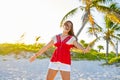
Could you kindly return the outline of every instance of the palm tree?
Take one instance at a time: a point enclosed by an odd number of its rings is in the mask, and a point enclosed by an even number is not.
[[[101,32],[102,35],[99,37],[100,38],[104,39],[106,41],[106,56],[108,56],[108,52],[109,52],[109,44],[111,44],[115,50],[115,40],[120,40],[120,36],[119,36],[120,35],[119,32],[120,32],[120,25],[119,24],[116,24],[111,21],[107,16],[105,16],[105,22],[106,22],[106,26],[105,26],[105,29],[102,28],[103,30]],[[88,30],[89,33],[91,30]],[[99,29],[95,29],[100,31]],[[89,29],[92,29],[92,28],[89,28]],[[101,28],[100,28],[101,29]],[[100,32],[99,33],[100,33]],[[91,34],[91,33],[90,33]],[[99,40],[100,40],[100,39]]]
[[[76,14],[74,13],[78,12],[76,11],[80,9],[85,11],[84,16],[83,14],[82,25],[76,35],[78,38],[78,36],[83,29],[87,22],[89,21],[91,23],[93,30],[94,30],[94,26],[97,24],[94,20],[93,15],[95,15],[91,13],[92,9],[94,9],[94,8],[98,11],[102,12],[102,13],[106,14],[107,17],[113,22],[120,23],[120,10],[116,8],[116,9],[111,8],[104,5],[102,5],[108,2],[112,2],[114,0],[80,0],[78,1],[82,1],[85,6],[86,7],[80,6],[76,8],[75,8],[67,13],[63,18],[60,24],[61,27],[63,23],[69,16]],[[96,32],[95,34],[95,30],[94,32],[94,34],[97,38]]]
[[[120,40],[120,36],[118,36],[120,31],[120,25],[116,23],[113,23],[107,16],[106,14],[105,18],[106,26],[106,31],[104,31],[105,36],[104,37],[105,41],[106,39],[106,54],[108,57],[108,50],[109,42],[115,49],[115,43],[116,42],[112,41],[112,39],[119,40]],[[110,7],[110,8],[115,9],[116,9],[116,5],[114,4],[113,3]]]
[[[102,45],[98,45],[97,48],[99,49],[99,53],[101,50],[104,50],[104,47]]]
[[[84,47],[86,48],[88,45],[90,45],[88,46],[92,48],[95,44],[99,38],[97,38],[93,40],[89,43],[90,44],[86,43],[84,40],[80,40],[80,44]]]

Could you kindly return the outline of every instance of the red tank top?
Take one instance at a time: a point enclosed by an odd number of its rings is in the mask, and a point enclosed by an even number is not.
[[[71,62],[70,50],[73,46],[74,45],[66,44],[67,41],[71,39],[72,36],[70,36],[66,37],[62,42],[59,34],[58,36],[57,34],[56,39],[57,37],[57,41],[54,45],[56,46],[56,48],[52,56],[51,61],[52,62],[59,62],[67,64],[69,64],[70,66]]]

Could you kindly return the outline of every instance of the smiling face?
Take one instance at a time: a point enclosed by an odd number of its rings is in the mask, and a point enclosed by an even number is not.
[[[77,42],[77,37],[74,35],[73,24],[71,21],[66,21],[63,26],[63,34],[70,35],[70,36],[74,36],[76,39]]]
[[[69,22],[65,22],[63,28],[63,32],[66,32],[67,33],[71,30],[72,26],[71,22],[67,21]]]

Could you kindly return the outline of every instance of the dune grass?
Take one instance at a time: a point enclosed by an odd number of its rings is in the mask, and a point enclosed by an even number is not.
[[[23,44],[15,43],[17,44],[7,43],[2,43],[4,44],[0,44],[0,55],[7,55],[12,53],[16,54],[20,54],[22,51],[29,52],[33,52],[33,53],[38,51],[40,48],[44,46],[44,44],[39,44],[36,46],[35,44],[31,44],[27,45],[28,44]]]
[[[22,53],[22,52],[26,53],[24,52],[29,52],[34,54],[35,53],[41,49],[45,44],[44,43],[36,44],[38,45],[34,44],[26,44],[20,43],[22,44],[18,43],[13,43],[15,44],[9,43],[4,43],[0,44],[0,55],[5,55],[14,54],[18,55]],[[70,52],[72,52],[71,56],[73,60],[106,60],[107,59],[109,64],[113,64],[114,62],[117,63],[115,62],[120,62],[120,57],[116,58],[116,55],[113,53],[109,53],[109,55],[110,56],[106,57],[105,53],[100,53],[95,50],[92,49],[89,53],[84,54],[80,51],[78,50],[74,50],[74,49]],[[54,47],[50,48],[49,50],[45,52],[43,56],[37,58],[44,58],[49,57],[50,58],[54,50]]]

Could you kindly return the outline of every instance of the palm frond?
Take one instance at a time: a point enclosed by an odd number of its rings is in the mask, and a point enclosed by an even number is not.
[[[79,8],[77,8],[79,7],[75,8],[67,13],[63,18],[61,22],[60,23],[60,28],[63,24],[63,23],[69,16],[74,15]]]
[[[93,0],[92,2],[96,4],[99,3],[108,3],[114,0]]]
[[[116,12],[120,14],[120,8],[117,4],[119,3],[112,3],[110,6],[111,9]]]
[[[102,27],[100,26],[95,22],[95,26],[99,29],[99,32],[102,32]]]
[[[120,18],[118,17],[114,14],[108,14],[110,13],[106,14],[106,15],[112,22],[120,24]]]
[[[96,27],[89,27],[88,31],[87,31],[90,35],[94,35],[97,39],[98,38],[98,34],[102,31],[98,30],[100,29]]]
[[[120,34],[118,34],[116,35],[120,37]]]
[[[116,34],[118,35],[112,35],[112,37],[118,40],[120,40],[120,35],[119,37],[120,34]]]
[[[87,5],[90,4],[91,0],[82,0],[82,3]]]
[[[111,9],[109,7],[101,5],[96,4],[96,9],[101,12],[106,13],[112,12],[111,11]]]
[[[83,4],[87,3],[86,2],[86,0],[80,0],[78,1],[82,1]]]
[[[116,24],[111,28],[115,30],[115,31],[119,31],[120,33],[120,25],[118,24]]]
[[[60,28],[62,26],[64,21],[70,16],[74,15],[78,10],[79,9],[83,11],[85,8],[84,6],[80,6],[78,7],[73,9],[66,14],[63,18],[60,23]]]
[[[89,45],[89,47],[93,47],[95,44],[100,38],[101,37],[99,37],[95,39],[87,45]]]
[[[102,32],[102,27],[100,27],[95,21],[94,24],[94,28],[95,26],[94,34],[96,38],[98,37],[98,33]]]
[[[106,16],[110,18],[110,20],[112,20],[114,22],[120,23],[120,13],[117,11],[119,10],[115,11],[114,9],[104,6],[100,5],[96,5],[96,9],[108,15]]]
[[[92,25],[94,25],[95,24],[93,16],[90,14],[88,15],[89,21],[91,24]]]
[[[113,41],[112,43],[111,39],[109,42],[110,44],[113,48],[115,51],[115,45]]]
[[[108,15],[108,16],[114,18],[110,20],[114,20],[112,21],[115,22],[120,23],[120,7],[116,5],[119,3],[112,3],[110,6],[111,11]]]
[[[39,36],[35,38],[35,41],[38,41],[40,38],[40,36]]]
[[[106,28],[110,28],[113,27],[114,23],[107,17],[107,15],[103,18],[105,19],[106,27]]]
[[[100,27],[95,26],[93,30],[93,27],[89,27],[88,30],[89,33],[93,34],[94,30],[97,34],[98,33],[102,32],[102,28]]]

